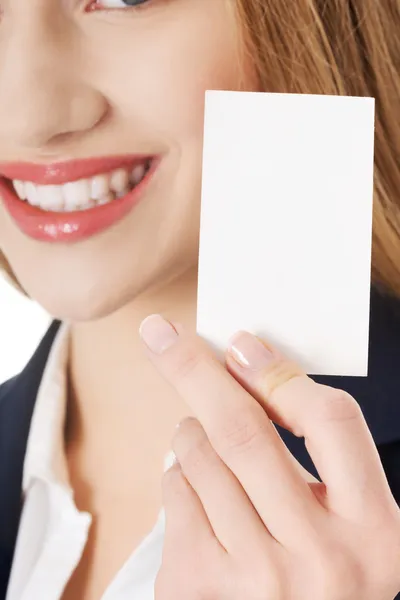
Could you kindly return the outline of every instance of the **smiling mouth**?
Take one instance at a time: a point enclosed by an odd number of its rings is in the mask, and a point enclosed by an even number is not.
[[[83,178],[57,185],[50,184],[44,185],[18,179],[4,179],[20,200],[45,211],[56,212],[62,212],[83,211],[121,199],[134,190],[144,180],[152,165],[152,158],[144,158],[141,162],[136,161],[134,166],[130,165],[121,166],[111,171],[97,174],[88,178]]]

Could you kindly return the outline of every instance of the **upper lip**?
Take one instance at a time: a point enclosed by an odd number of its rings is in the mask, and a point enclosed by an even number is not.
[[[79,159],[63,162],[56,162],[49,164],[43,164],[11,162],[0,163],[0,176],[12,180],[18,180],[30,182],[40,185],[61,185],[70,182],[92,177],[99,174],[110,172],[122,167],[132,167],[145,161],[155,157],[147,154],[139,155],[135,155],[91,158],[85,159]]]

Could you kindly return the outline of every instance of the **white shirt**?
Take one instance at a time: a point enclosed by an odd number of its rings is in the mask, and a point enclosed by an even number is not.
[[[23,479],[23,494],[24,502],[17,542],[6,600],[58,600],[83,554],[92,520],[91,514],[78,511],[74,501],[73,491],[69,482],[63,435],[66,409],[66,374],[69,328],[64,322],[57,333],[50,352],[39,389],[31,424],[24,464]],[[166,512],[162,508],[153,529],[131,555],[102,596],[101,600],[154,600],[154,583],[161,564]],[[174,455],[171,451],[166,457],[164,465],[165,471],[172,464]]]

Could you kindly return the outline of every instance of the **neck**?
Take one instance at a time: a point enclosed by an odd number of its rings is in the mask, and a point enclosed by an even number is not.
[[[67,429],[67,446],[91,448],[90,452],[98,457],[107,452],[116,452],[116,448],[131,455],[138,451],[166,454],[177,422],[190,413],[188,407],[166,383],[145,356],[138,331],[141,320],[152,313],[160,313],[168,319],[182,324],[185,328],[194,330],[196,317],[197,271],[192,271],[165,287],[138,298],[115,313],[96,321],[72,324],[71,328],[69,370],[69,383]]]

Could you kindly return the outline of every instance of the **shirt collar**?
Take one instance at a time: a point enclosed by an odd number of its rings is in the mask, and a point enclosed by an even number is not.
[[[64,322],[60,326],[56,334],[46,363],[38,390],[28,440],[24,463],[22,488],[24,495],[35,477],[50,482],[55,482],[69,485],[68,473],[64,445],[64,430],[66,411],[67,389],[67,368],[70,328],[68,323]]]

